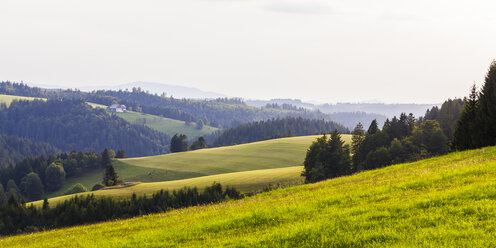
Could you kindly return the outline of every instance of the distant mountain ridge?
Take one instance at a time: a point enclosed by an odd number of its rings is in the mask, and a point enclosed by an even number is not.
[[[301,101],[300,99],[272,99],[270,100],[247,100],[245,101],[247,105],[258,107],[266,106],[268,104],[289,104],[298,107],[314,110],[319,110],[324,113],[328,114],[345,113],[363,113],[381,115],[388,118],[392,118],[394,116],[398,116],[403,112],[408,114],[411,113],[417,116],[423,116],[427,110],[435,106],[441,107],[441,104],[422,104],[396,103],[392,104],[380,103],[354,103],[318,104],[318,105]]]
[[[205,99],[210,99],[223,98],[228,96],[219,93],[201,90],[196,88],[177,85],[157,83],[153,82],[148,82],[138,81],[112,86],[92,86],[82,87],[81,90],[88,90],[86,91],[106,89],[111,90],[126,90],[124,89],[132,90],[133,87],[137,88],[139,87],[143,90],[148,91],[153,94],[160,94],[164,93],[168,96],[172,96],[175,98]]]

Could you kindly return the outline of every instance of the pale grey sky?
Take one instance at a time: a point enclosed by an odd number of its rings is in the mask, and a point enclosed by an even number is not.
[[[468,94],[469,87],[474,81],[480,84],[490,63],[496,56],[496,0],[459,1],[455,0],[418,0],[414,1],[392,0],[148,0],[133,1],[117,0],[108,1],[31,0],[0,0],[0,80],[20,81],[74,87],[86,85],[118,84],[136,81],[147,81],[188,86],[233,96],[263,99],[285,97],[324,102],[380,100],[386,102],[410,102],[429,103],[440,102],[450,97],[462,97]]]

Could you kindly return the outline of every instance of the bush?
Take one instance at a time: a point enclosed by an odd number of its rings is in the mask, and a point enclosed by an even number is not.
[[[86,192],[89,190],[86,187],[79,183],[78,183],[74,185],[69,189],[69,190],[64,193],[64,195],[74,194],[79,193]]]
[[[94,191],[99,190],[105,187],[103,184],[98,183],[96,184],[92,187],[92,191]]]

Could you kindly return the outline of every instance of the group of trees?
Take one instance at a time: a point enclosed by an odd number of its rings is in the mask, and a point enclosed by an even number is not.
[[[0,133],[31,139],[36,142],[45,142],[63,151],[68,152],[74,150],[90,151],[95,150],[102,150],[106,148],[117,150],[121,149],[126,150],[129,156],[141,156],[162,154],[167,152],[170,139],[167,135],[142,125],[134,125],[115,115],[110,115],[103,109],[93,108],[81,100],[55,100],[13,101],[9,108],[0,111]]]
[[[31,156],[38,156],[43,155],[47,156],[53,154],[61,153],[60,149],[56,148],[49,144],[44,142],[33,142],[32,140],[15,136],[0,134],[0,168],[14,164],[19,162],[26,157]]]
[[[220,184],[215,183],[201,191],[196,188],[185,188],[171,192],[162,190],[148,197],[146,195],[138,197],[134,193],[131,199],[115,199],[111,197],[101,197],[97,198],[92,195],[84,196],[76,196],[51,208],[46,198],[41,209],[37,208],[32,205],[28,207],[24,204],[17,201],[15,196],[10,196],[5,204],[0,209],[0,233],[4,235],[45,230],[80,224],[97,222],[120,218],[127,218],[140,215],[167,211],[174,209],[224,201],[228,199],[238,199],[242,197],[242,194],[234,188],[228,187],[224,189]]]
[[[102,153],[88,152],[89,153],[78,152],[64,153],[57,155],[51,155],[47,157],[43,155],[38,157],[28,157],[15,165],[6,167],[0,169],[0,185],[2,186],[0,192],[0,206],[6,202],[1,200],[14,195],[17,199],[36,200],[41,199],[45,192],[52,192],[61,189],[67,178],[80,176],[86,172],[102,169],[111,164],[111,162],[115,155],[113,151],[105,149]]]
[[[336,129],[342,133],[349,132],[347,128],[341,125],[331,121],[318,120],[312,119],[306,119],[299,117],[287,117],[280,119],[272,119],[265,121],[250,122],[225,131],[214,140],[213,145],[216,146],[221,146],[246,143],[269,139],[293,136],[299,136],[317,134],[328,133]]]
[[[313,142],[308,150],[304,163],[304,171],[301,175],[305,176],[305,182],[310,183],[320,181],[329,178],[331,178],[349,174],[352,170],[351,166],[350,149],[349,145],[345,144],[337,130],[335,130],[330,135],[329,139],[325,134],[314,142]]]
[[[449,141],[439,123],[435,120],[424,118],[417,120],[412,114],[408,115],[402,113],[399,118],[394,117],[390,120],[386,120],[382,129],[379,128],[377,121],[373,120],[366,132],[360,122],[355,128],[352,133],[352,139],[351,146],[345,145],[337,131],[333,132],[328,140],[325,135],[313,143],[308,150],[305,161],[305,169],[303,174],[308,182],[313,182],[333,177],[345,175],[363,170],[373,169],[383,167],[391,164],[417,160],[447,153],[449,149]],[[453,124],[449,123],[446,127],[451,128]],[[448,104],[445,106],[452,106]]]
[[[181,120],[188,122],[197,122],[202,121],[204,125],[208,125],[223,128],[230,128],[244,123],[261,120],[265,120],[273,118],[282,118],[287,116],[296,117],[301,117],[311,119],[320,119],[331,120],[331,116],[318,111],[309,110],[302,108],[296,108],[286,104],[284,108],[262,107],[254,107],[246,105],[241,98],[222,98],[209,100],[178,99],[171,96],[152,94],[139,88],[114,91],[110,90],[102,90],[90,92],[84,92],[77,90],[51,90],[34,87],[30,87],[22,83],[0,82],[0,94],[18,95],[23,96],[40,97],[62,99],[81,99],[88,102],[92,102],[100,104],[109,105],[114,102],[118,102],[127,106],[131,110]]]
[[[441,109],[435,106],[427,110],[424,116],[419,118],[419,122],[421,123],[427,120],[434,120],[438,122],[441,128],[448,139],[452,140],[455,129],[456,124],[464,107],[464,105],[467,99],[460,99],[456,98],[454,99],[449,99],[442,104]]]
[[[475,85],[472,86],[471,92],[460,117],[456,125],[452,147],[458,150],[462,150],[478,148],[486,146],[492,146],[496,145],[496,61],[493,61],[485,78],[485,81],[480,92],[478,92]]]
[[[200,137],[189,146],[188,143],[188,139],[186,135],[182,134],[175,134],[172,138],[171,140],[170,149],[172,153],[188,151],[189,150],[196,150],[200,149],[207,148],[207,143],[203,136]]]

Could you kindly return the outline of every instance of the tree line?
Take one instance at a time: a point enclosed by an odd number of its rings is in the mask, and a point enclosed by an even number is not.
[[[213,141],[213,146],[221,146],[246,143],[270,139],[286,137],[328,133],[336,129],[340,132],[343,133],[349,132],[347,128],[337,123],[330,121],[311,119],[305,119],[301,117],[287,117],[285,118],[272,119],[265,121],[259,121],[247,123],[223,132]]]
[[[130,199],[115,199],[111,197],[93,197],[95,195],[77,196],[51,207],[45,198],[41,209],[18,201],[15,196],[10,196],[6,204],[0,208],[0,234],[5,235],[39,231],[82,224],[127,218],[146,214],[163,212],[185,207],[221,202],[230,199],[238,199],[243,197],[242,193],[231,187],[223,187],[218,182],[199,191],[196,187],[179,189],[171,192],[162,190],[155,193],[148,197],[146,195],[138,196],[134,193]]]
[[[106,149],[100,153],[90,152],[83,153],[74,151],[70,153],[63,153],[56,155],[33,157],[28,157],[15,165],[6,167],[0,169],[0,206],[4,205],[9,197],[14,196],[19,200],[23,199],[31,201],[38,200],[46,193],[57,191],[63,187],[66,179],[80,176],[85,173],[105,168],[110,165],[116,154],[111,150]]]
[[[0,94],[4,94],[37,97],[54,98],[81,99],[85,101],[108,105],[114,102],[118,102],[130,106],[132,110],[145,113],[181,120],[188,122],[197,122],[201,120],[204,124],[224,129],[234,127],[244,123],[275,118],[282,118],[287,116],[296,117],[301,117],[311,119],[320,119],[331,120],[331,116],[322,112],[287,106],[283,109],[279,108],[252,107],[245,104],[242,99],[236,98],[222,98],[210,100],[178,99],[171,96],[152,94],[137,87],[130,90],[103,90],[88,92],[83,92],[79,90],[53,90],[43,89],[36,87],[30,87],[22,83],[0,82]]]
[[[454,140],[452,146],[455,149],[460,150],[473,149],[488,146],[492,146],[496,145],[496,61],[493,61],[490,66],[485,78],[486,79],[479,93],[475,84],[471,87],[471,91],[464,108],[458,121],[454,133]]]
[[[325,135],[313,142],[307,153],[304,164],[305,168],[303,174],[308,182],[314,182],[329,178],[346,175],[364,170],[379,168],[397,163],[416,161],[421,159],[444,154],[450,151],[450,140],[446,134],[450,134],[457,120],[453,118],[442,119],[437,116],[431,116],[433,110],[445,113],[450,113],[450,116],[459,116],[461,109],[457,106],[462,100],[457,99],[446,101],[440,109],[435,108],[427,110],[426,115],[418,119],[411,114],[402,113],[399,118],[395,117],[386,120],[381,130],[375,119],[366,130],[360,122],[352,132],[352,141],[350,145],[344,143],[336,130],[329,137]],[[444,130],[436,118],[445,122]]]
[[[68,100],[50,99],[46,101],[37,100],[31,101],[13,101],[9,108],[0,110],[0,133],[31,139],[36,142],[45,142],[65,152],[76,150],[87,151],[108,149],[119,150],[126,150],[129,156],[142,156],[162,154],[167,152],[170,139],[167,135],[142,125],[131,124],[116,115],[110,115],[103,109],[91,107],[82,100]]]
[[[444,102],[441,108],[435,107],[427,110],[425,115],[417,120],[411,115],[401,114],[399,118],[394,117],[391,121],[387,119],[381,131],[375,120],[369,127],[366,132],[361,124],[357,125],[353,132],[351,147],[344,143],[337,132],[333,133],[329,139],[325,136],[318,139],[310,146],[304,164],[305,168],[303,174],[308,182],[314,182],[328,178],[350,174],[358,171],[377,168],[396,163],[407,162],[444,154],[450,151],[464,150],[496,145],[496,61],[493,61],[490,66],[483,85],[480,91],[473,85],[468,98],[460,99],[450,99]]]
[[[10,135],[0,134],[0,168],[15,164],[21,161],[26,157],[31,156],[38,156],[43,155],[47,156],[53,154],[61,153],[61,150],[47,143],[43,142],[34,142],[29,139]]]

